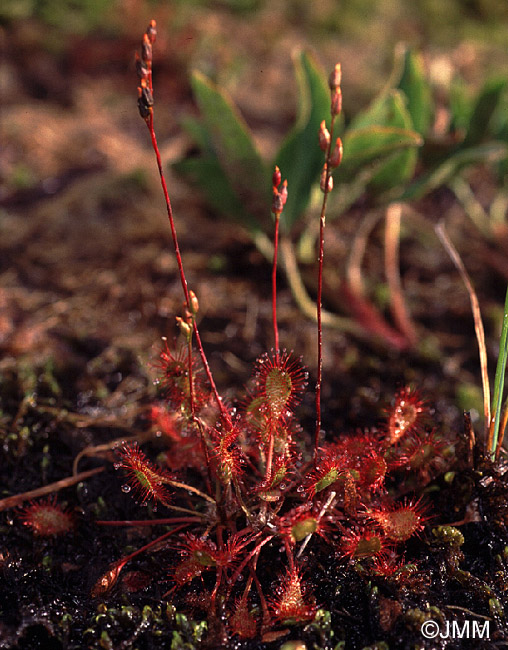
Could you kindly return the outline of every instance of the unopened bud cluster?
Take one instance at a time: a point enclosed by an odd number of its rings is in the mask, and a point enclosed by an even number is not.
[[[279,217],[282,212],[288,196],[287,181],[286,179],[282,184],[282,188],[279,189],[281,182],[281,173],[278,166],[276,166],[272,178],[273,193],[271,211]]]
[[[337,63],[329,78],[329,85],[331,92],[331,111],[332,115],[337,115],[341,113],[342,107],[341,76],[342,77],[341,71],[341,67],[340,63]]]
[[[152,84],[151,80],[152,70],[152,46],[156,38],[156,21],[152,19],[143,37],[141,48],[141,55],[136,52],[136,69],[140,84],[138,87],[138,107],[140,114],[143,119],[148,120],[152,112],[153,103]]]
[[[198,299],[194,291],[190,290],[189,293],[189,303],[185,302],[183,304],[183,317],[176,317],[177,324],[185,338],[190,339],[194,329],[194,320],[196,315],[199,310],[199,304]]]
[[[331,176],[331,170],[339,166],[342,160],[343,154],[343,147],[341,137],[336,138],[335,144],[333,150],[331,149],[332,137],[326,126],[325,119],[320,123],[319,136],[319,143],[321,150],[326,154],[326,161],[323,167],[320,180],[320,187],[323,192],[328,193],[333,189],[333,179]],[[329,86],[331,93],[331,101],[332,131],[334,118],[341,113],[342,107],[341,76],[342,76],[340,63],[337,63],[329,78]]]

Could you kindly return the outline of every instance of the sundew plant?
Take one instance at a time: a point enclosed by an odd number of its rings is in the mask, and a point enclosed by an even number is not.
[[[341,166],[344,145],[336,134],[342,111],[341,66],[336,64],[329,77],[329,115],[315,134],[315,146],[323,153],[320,186],[322,196],[317,244],[317,374],[312,382],[298,352],[286,350],[279,336],[277,313],[277,277],[280,223],[291,188],[284,178],[284,168],[274,167],[272,179],[273,252],[271,282],[273,348],[256,359],[250,379],[235,391],[235,399],[224,399],[211,371],[198,326],[199,300],[187,281],[154,126],[153,50],[157,25],[151,20],[136,58],[139,112],[147,127],[159,170],[184,301],[182,313],[176,318],[180,336],[175,341],[165,338],[155,363],[161,400],[152,405],[151,419],[165,450],[153,459],[150,446],[142,448],[145,438],[124,440],[116,447],[114,463],[120,477],[115,486],[146,507],[147,519],[136,521],[94,521],[100,527],[164,527],[164,532],[107,565],[96,567],[91,595],[98,603],[98,614],[87,631],[87,647],[134,648],[152,619],[146,613],[132,636],[115,646],[106,627],[108,601],[126,592],[141,592],[157,579],[160,588],[158,633],[163,648],[211,647],[308,649],[438,647],[420,634],[426,621],[463,620],[465,615],[488,621],[502,645],[508,594],[508,492],[502,442],[508,410],[502,408],[507,333],[504,327],[491,414],[486,389],[486,441],[476,441],[469,417],[465,417],[463,431],[442,434],[428,400],[416,386],[401,386],[384,407],[384,417],[373,427],[352,431],[323,431],[323,326],[322,297],[327,202],[333,191],[333,171]],[[18,520],[41,539],[76,531],[76,517],[52,499],[33,501],[18,512]],[[491,534],[490,563],[463,565],[467,526],[481,524],[474,540]],[[299,422],[299,405],[306,390],[315,392],[315,422],[311,428]],[[148,577],[132,568],[146,554],[156,555],[160,573]],[[92,471],[78,475],[80,480],[92,475]]]

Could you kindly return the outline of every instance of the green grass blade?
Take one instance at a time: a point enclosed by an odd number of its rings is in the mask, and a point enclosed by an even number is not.
[[[498,441],[502,407],[504,384],[508,354],[508,287],[507,289],[504,310],[502,329],[501,333],[499,355],[496,369],[492,407],[491,426],[491,430],[489,433],[489,447],[488,451],[494,461]]]

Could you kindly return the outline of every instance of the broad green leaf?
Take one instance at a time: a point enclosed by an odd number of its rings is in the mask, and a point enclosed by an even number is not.
[[[200,148],[200,150],[210,155],[215,155],[210,134],[203,123],[196,118],[188,116],[189,117],[184,117],[181,123],[182,128],[183,128],[194,142],[194,144]]]
[[[348,129],[344,137],[344,156],[341,164],[334,174],[335,178],[340,181],[350,182],[357,173],[365,166],[402,151],[420,146],[422,142],[420,135],[411,130],[387,126],[371,125],[356,129]],[[383,173],[383,168],[377,174]]]
[[[186,178],[204,194],[210,206],[216,211],[238,222],[250,230],[259,230],[261,226],[256,220],[254,216],[248,213],[242,203],[221,166],[213,148],[211,137],[205,125],[194,117],[187,117],[182,120],[182,126],[201,151],[201,155],[197,157],[188,157],[172,165],[175,171]]]
[[[381,95],[363,112],[352,122],[351,129],[358,130],[370,127],[393,128],[410,135],[411,143],[406,140],[400,146],[401,150],[399,156],[392,156],[374,177],[371,182],[370,187],[378,191],[385,191],[398,186],[407,182],[413,177],[417,159],[416,147],[421,146],[422,140],[419,134],[414,131],[412,121],[404,102],[404,98],[401,92],[397,90],[392,90]],[[347,155],[347,137],[344,143],[345,159]],[[394,153],[392,149],[386,153]]]
[[[431,125],[433,110],[433,106],[430,86],[425,76],[423,61],[421,54],[408,49],[404,53],[404,57],[402,73],[398,87],[405,95],[407,99],[407,108],[410,115],[415,130],[423,136],[427,134]]]
[[[318,140],[319,127],[322,120],[330,117],[330,94],[324,73],[310,54],[303,52],[294,57],[295,74],[298,88],[298,114],[296,123],[282,144],[274,162],[280,168],[282,177],[288,179],[288,199],[281,217],[281,225],[287,232],[304,212],[309,202],[312,185],[318,181],[324,161],[324,155],[319,147]]]
[[[216,86],[200,72],[194,72],[192,76],[192,86],[206,129],[210,135],[217,158],[232,187],[243,203],[247,212],[256,216],[262,223],[265,214],[269,214],[271,185],[270,173],[265,166],[255,145],[247,125],[227,94]]]
[[[503,143],[494,142],[458,151],[450,156],[441,164],[430,172],[422,176],[409,186],[403,194],[400,200],[405,200],[418,199],[437,188],[445,184],[453,178],[463,168],[473,164],[486,163],[494,163],[505,158],[508,154],[508,145]]]
[[[479,94],[474,104],[464,140],[461,145],[462,150],[477,145],[489,135],[489,129],[491,120],[502,99],[504,92],[508,85],[508,81],[504,78],[488,79]]]
[[[174,164],[173,168],[178,173],[189,179],[205,195],[209,205],[217,212],[225,215],[252,231],[260,230],[260,225],[256,218],[246,210],[240,199],[233,189],[227,176],[220,166],[218,160],[212,156],[204,157],[186,158]]]

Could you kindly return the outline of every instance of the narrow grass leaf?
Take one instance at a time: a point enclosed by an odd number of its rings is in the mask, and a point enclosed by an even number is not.
[[[496,370],[494,386],[494,391],[492,403],[492,413],[489,426],[488,445],[488,451],[494,460],[497,447],[500,429],[504,384],[508,354],[508,288],[507,290],[505,302],[498,360]]]
[[[440,222],[435,229],[438,236],[446,250],[459,272],[468,292],[470,300],[474,320],[475,330],[479,351],[482,380],[485,420],[487,429],[490,422],[490,388],[487,367],[487,353],[484,330],[478,298],[472,283],[458,252],[447,235],[443,222]]]

